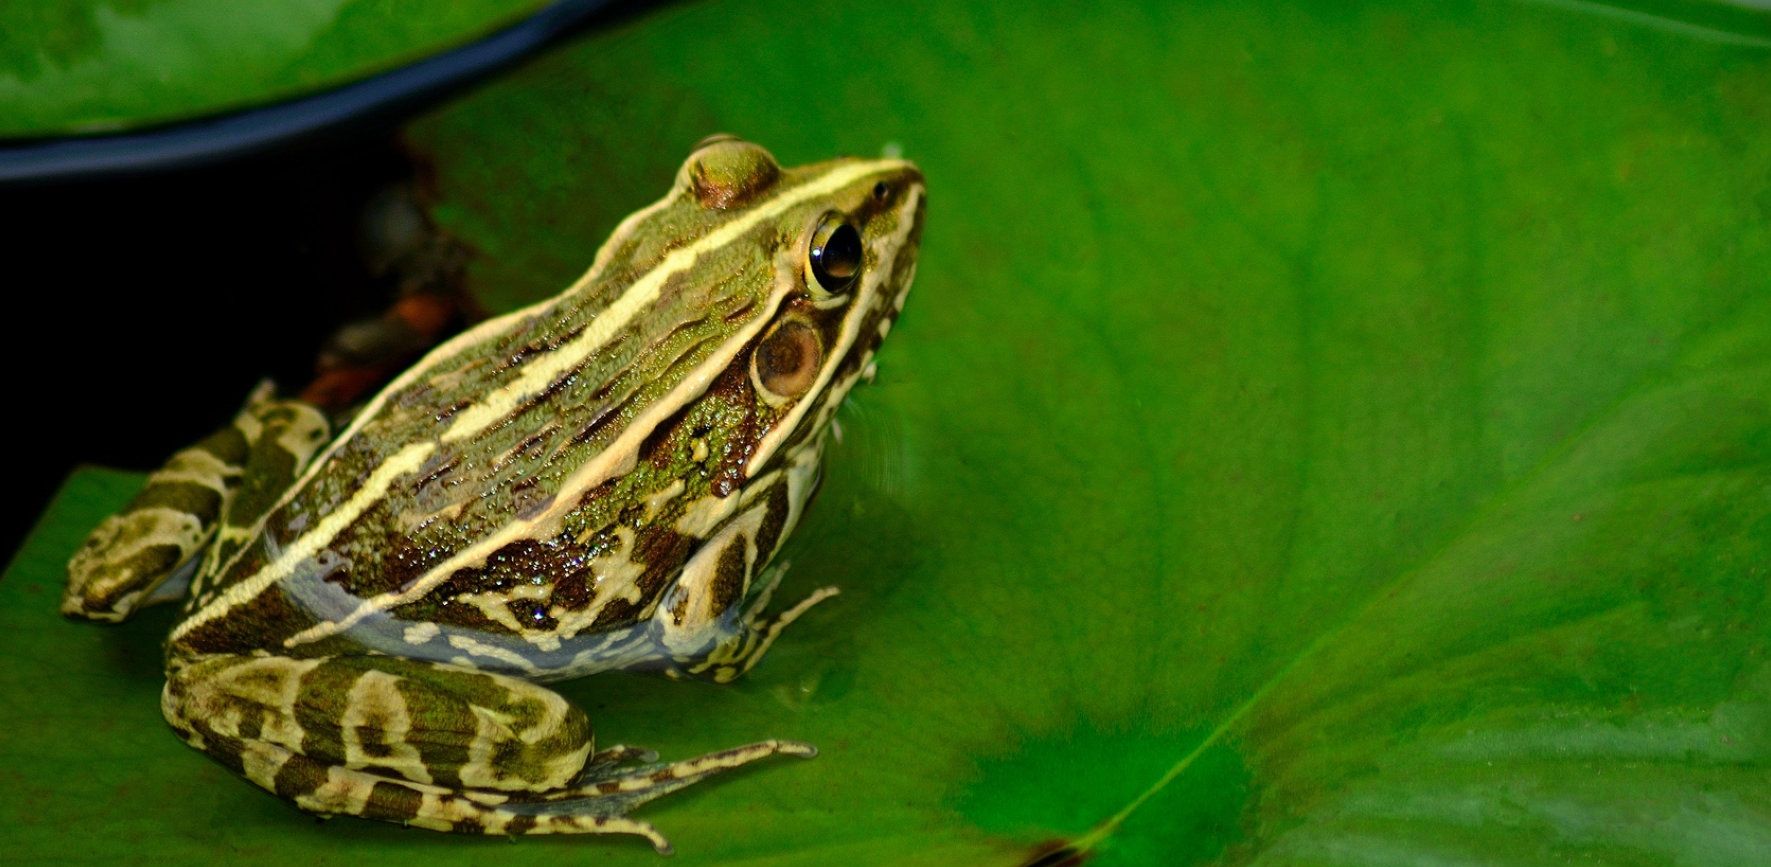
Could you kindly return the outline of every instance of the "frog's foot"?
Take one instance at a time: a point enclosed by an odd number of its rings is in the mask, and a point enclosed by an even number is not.
[[[840,593],[840,589],[833,586],[819,588],[795,604],[773,616],[763,616],[789,565],[784,563],[766,571],[756,595],[741,615],[736,629],[702,653],[674,659],[664,672],[674,678],[694,678],[726,683],[749,671],[765,654],[785,628],[814,606]]]
[[[661,765],[650,751],[621,745],[593,754],[590,727],[583,713],[552,691],[525,681],[451,665],[380,656],[346,656],[312,659],[265,656],[222,655],[173,661],[162,704],[169,722],[187,742],[264,788],[317,814],[358,816],[447,831],[494,834],[602,833],[642,835],[663,853],[670,847],[653,826],[625,815],[645,802],[713,775],[776,754],[811,756],[811,746],[791,741],[769,741]]]
[[[602,816],[614,805],[622,815],[648,801],[721,773],[779,754],[809,758],[817,755],[816,747],[799,741],[770,740],[711,753],[697,758],[665,764],[647,763],[636,767],[591,769],[572,787],[533,795],[522,795],[495,806],[495,812],[513,817],[506,822],[536,823],[523,833],[574,833],[585,816]],[[622,828],[609,827],[612,833],[632,833],[647,837],[661,854],[669,854],[671,846],[650,824],[622,817]]]

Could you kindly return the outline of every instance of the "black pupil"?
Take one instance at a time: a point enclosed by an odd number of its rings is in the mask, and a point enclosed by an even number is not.
[[[862,246],[859,234],[851,225],[844,223],[830,231],[822,244],[815,246],[811,253],[814,274],[825,290],[838,291],[844,288],[853,280],[859,269],[862,256]]]

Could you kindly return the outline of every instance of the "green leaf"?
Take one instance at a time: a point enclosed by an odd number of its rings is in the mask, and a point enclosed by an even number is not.
[[[478,251],[470,280],[491,306],[506,307],[566,286],[619,217],[660,195],[691,142],[722,128],[766,144],[788,163],[897,144],[928,173],[931,199],[918,282],[873,383],[852,395],[819,501],[791,544],[786,599],[827,582],[846,591],[795,626],[751,677],[728,688],[612,674],[565,685],[607,740],[646,744],[673,758],[769,736],[805,738],[823,749],[812,762],[780,762],[645,807],[688,864],[1005,864],[1081,849],[1092,864],[1745,864],[1771,851],[1771,97],[1764,15],[1676,21],[1666,5],[1528,4],[1118,4],[807,4],[767,1],[672,6],[568,46],[414,126],[410,141],[434,161],[440,221]],[[316,825],[183,747],[157,721],[158,641],[171,623],[163,610],[111,631],[55,618],[60,564],[83,530],[128,493],[114,475],[73,478],[0,587],[0,723],[7,732],[0,817],[20,858],[67,851],[263,861],[658,863],[637,840],[464,840],[348,820]]]
[[[265,103],[360,79],[473,40],[540,8],[547,0],[458,0],[444,4],[407,0],[282,0],[248,3],[231,0],[30,0],[7,5],[0,45],[0,138],[55,135],[124,129],[184,119]]]

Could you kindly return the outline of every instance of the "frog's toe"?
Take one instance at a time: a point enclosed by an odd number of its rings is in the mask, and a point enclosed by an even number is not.
[[[548,795],[550,800],[645,793],[647,800],[718,773],[736,768],[777,754],[809,758],[817,755],[817,747],[799,740],[770,739],[671,763],[648,763],[638,767],[620,768],[611,763],[590,764],[576,787]],[[656,756],[652,751],[618,746],[597,755],[622,750]]]
[[[639,763],[655,763],[658,759],[657,751],[649,749],[626,745],[615,745],[599,751],[591,755],[586,764],[585,776],[590,776],[599,769],[607,767],[617,767]]]
[[[778,754],[809,758],[818,754],[814,745],[798,741],[771,739],[672,763],[619,767],[617,762],[591,763],[581,781],[573,787],[535,795],[517,795],[495,808],[502,833],[631,833],[649,837],[659,852],[668,854],[670,846],[649,824],[626,818],[624,814],[651,800],[719,774]],[[605,749],[599,756],[620,751],[628,757],[651,752],[629,747]]]

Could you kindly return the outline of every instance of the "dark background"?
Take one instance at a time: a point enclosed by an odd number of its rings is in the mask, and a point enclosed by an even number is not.
[[[594,28],[613,26],[659,4],[647,0],[584,0],[551,9],[561,26],[540,44],[525,44],[462,77],[443,72],[418,90],[389,90],[359,109],[261,151],[220,159],[202,167],[100,177],[71,183],[0,184],[0,249],[14,278],[0,282],[9,303],[0,358],[10,377],[13,467],[0,553],[8,564],[65,477],[82,463],[146,471],[230,419],[255,384],[268,375],[287,393],[297,392],[311,379],[317,354],[341,325],[376,316],[392,300],[398,276],[376,273],[364,223],[374,219],[371,200],[398,185],[423,190],[426,165],[399,136],[404,121],[522,63],[525,55]]]
[[[316,353],[340,323],[375,315],[388,300],[389,288],[369,271],[360,238],[365,204],[380,191],[414,176],[415,168],[387,125],[200,169],[63,184],[0,188],[10,299],[3,359],[12,395],[9,514],[0,533],[0,552],[9,561],[65,477],[83,462],[144,471],[228,420],[260,378],[271,376],[286,390],[299,390],[311,377]]]

